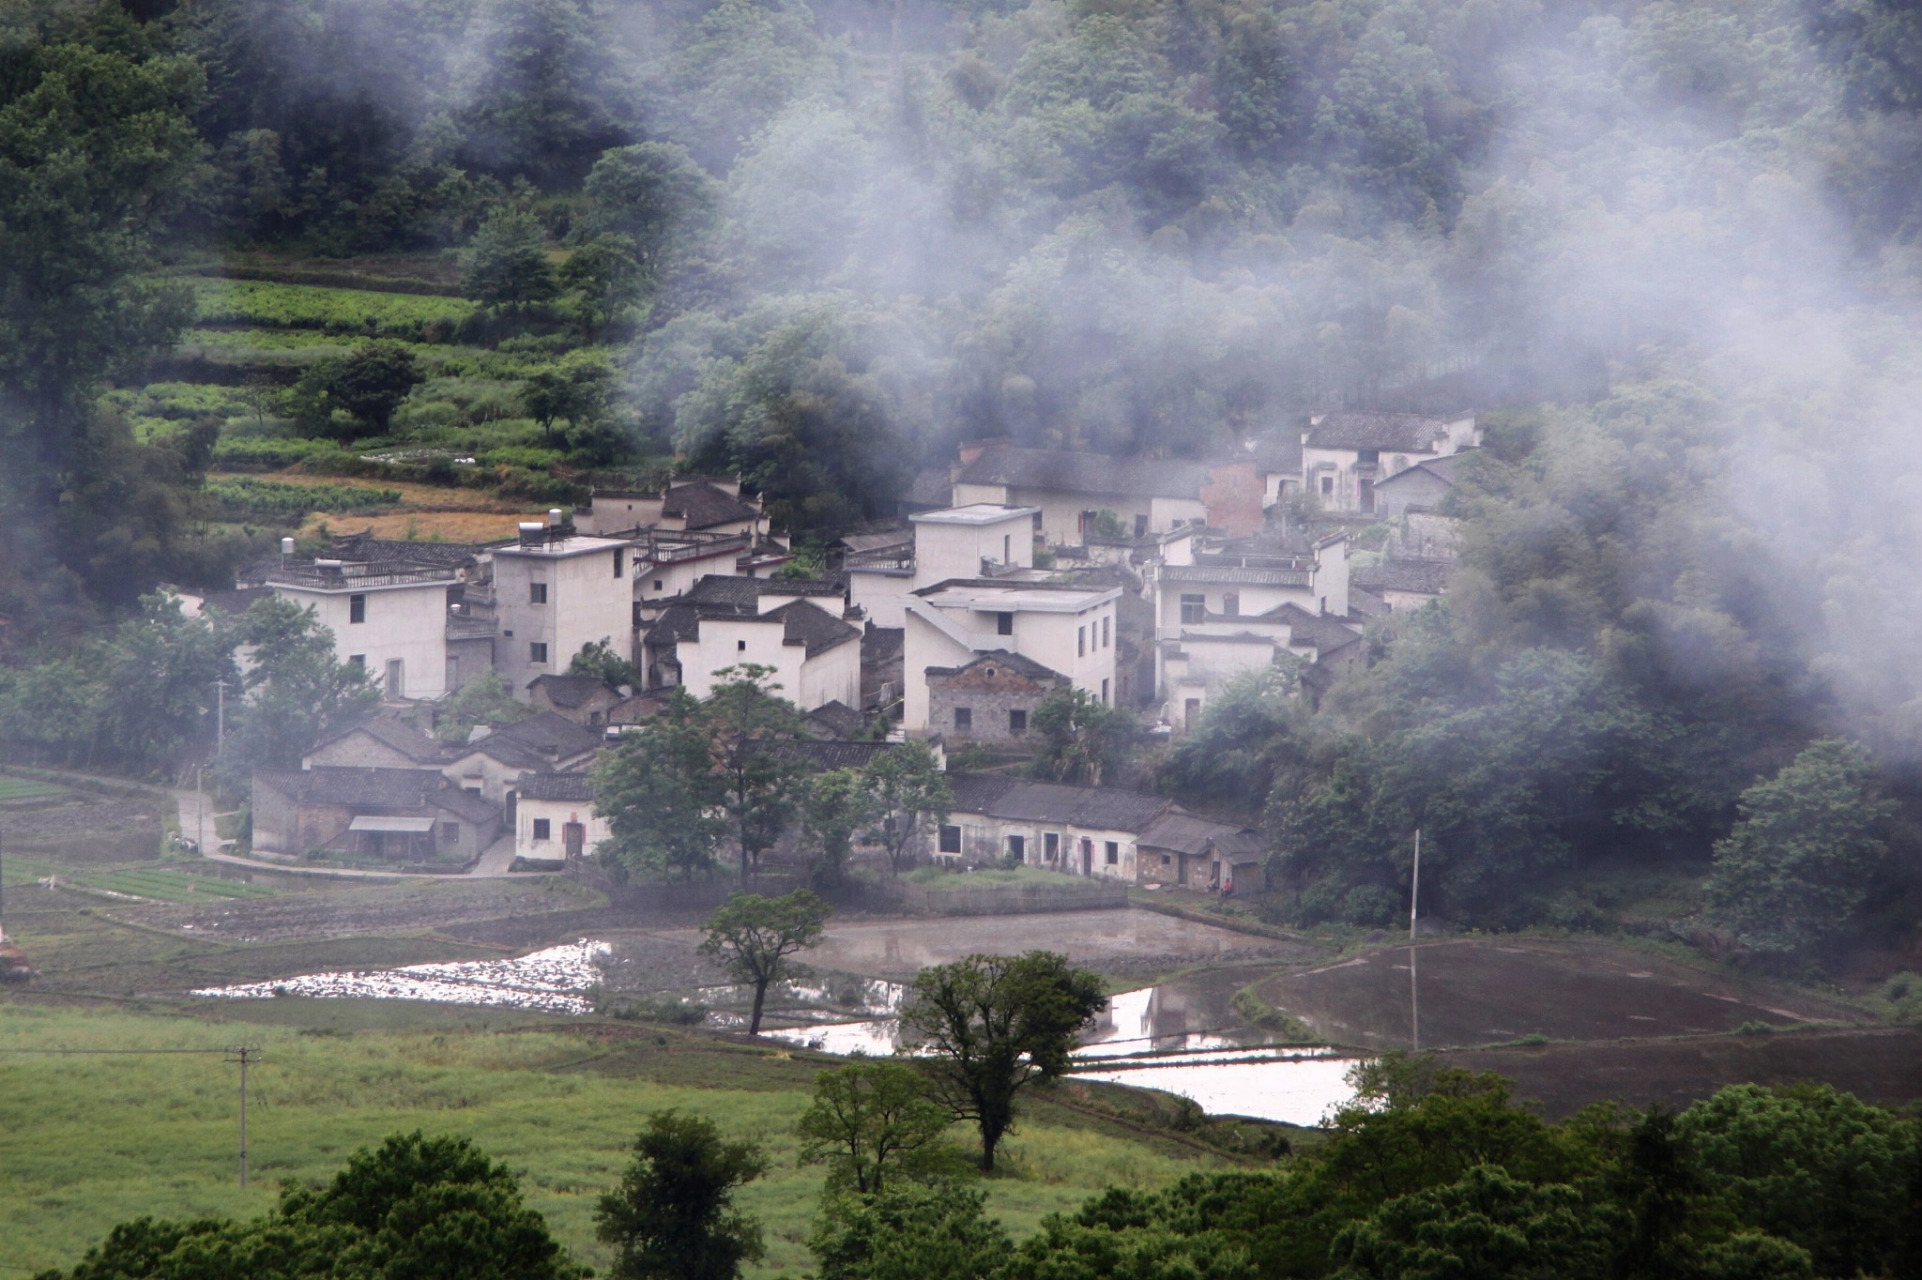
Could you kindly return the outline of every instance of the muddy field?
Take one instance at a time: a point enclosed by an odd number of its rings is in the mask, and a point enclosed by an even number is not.
[[[1483,939],[1424,944],[1416,949],[1412,994],[1409,948],[1388,948],[1338,963],[1266,979],[1256,991],[1269,1004],[1295,1015],[1332,1043],[1371,1048],[1409,1048],[1417,1028],[1422,1048],[1483,1045],[1540,1036],[1555,1040],[1603,1040],[1725,1033],[1750,1024],[1838,1023],[1858,1020],[1848,1008],[1803,996],[1751,986],[1646,954],[1599,942]]]

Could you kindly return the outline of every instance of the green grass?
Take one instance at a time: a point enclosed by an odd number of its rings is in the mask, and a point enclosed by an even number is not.
[[[65,789],[57,785],[36,780],[0,775],[0,801],[29,798],[58,796],[66,794]]]
[[[204,490],[229,514],[299,515],[314,511],[359,511],[395,505],[401,500],[400,491],[334,484],[298,485],[245,477],[209,479]]]
[[[195,296],[197,322],[202,325],[232,325],[276,329],[315,329],[342,335],[393,337],[432,342],[447,342],[478,308],[466,299],[270,282],[197,277],[190,280]]]
[[[238,369],[303,367],[318,360],[346,356],[366,335],[344,335],[311,328],[278,330],[257,328],[217,329],[192,327],[184,332],[173,353],[178,358],[197,359],[219,366]],[[553,362],[551,356],[533,352],[497,351],[482,347],[402,341],[428,376],[519,381],[531,369]]]
[[[215,447],[213,458],[215,466],[277,470],[316,455],[338,453],[340,448],[335,441],[295,437],[251,437],[224,437]]]
[[[161,901],[174,902],[194,902],[211,898],[234,899],[274,896],[275,890],[243,882],[208,876],[198,876],[157,868],[132,868],[79,877],[73,882],[79,885]]]
[[[728,1133],[761,1141],[770,1157],[769,1172],[741,1194],[742,1208],[762,1221],[769,1250],[757,1277],[812,1267],[802,1241],[817,1207],[822,1171],[798,1166],[794,1130],[820,1061],[666,1028],[622,1026],[605,1039],[561,1033],[547,1020],[377,1002],[278,1000],[227,1004],[186,1014],[58,1009],[0,1002],[0,1045],[8,1049],[216,1049],[249,1042],[265,1052],[250,1078],[252,1185],[243,1192],[234,1183],[238,1078],[221,1054],[0,1055],[0,1234],[7,1268],[23,1273],[71,1264],[114,1224],[136,1217],[249,1216],[269,1209],[283,1180],[315,1181],[331,1175],[354,1149],[400,1129],[465,1134],[519,1171],[527,1197],[579,1258],[604,1270],[609,1258],[592,1237],[592,1207],[629,1161],[628,1145],[649,1111],[672,1106],[713,1118]],[[1010,1175],[988,1182],[991,1208],[1019,1236],[1033,1231],[1045,1213],[1072,1208],[1105,1184],[1157,1187],[1216,1158],[1164,1139],[1138,1139],[1110,1124],[1040,1102],[1007,1146]],[[403,1019],[417,1029],[377,1031]]]

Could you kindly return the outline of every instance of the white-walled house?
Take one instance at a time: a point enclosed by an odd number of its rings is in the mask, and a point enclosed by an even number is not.
[[[585,773],[533,773],[520,779],[516,807],[515,850],[517,857],[547,860],[564,860],[592,857],[599,845],[612,836],[608,821],[593,812],[594,790],[591,776]]]
[[[681,684],[696,698],[710,694],[721,670],[749,663],[772,668],[781,695],[808,711],[835,701],[850,707],[861,705],[861,630],[845,621],[843,588],[834,583],[793,580],[708,577],[665,608],[646,630],[641,643],[643,672],[650,689]]]
[[[1002,441],[964,443],[952,478],[951,503],[957,508],[978,504],[1038,507],[1035,529],[1052,546],[1083,545],[1094,533],[1099,512],[1112,512],[1120,522],[1123,536],[1141,540],[1190,522],[1209,525],[1243,536],[1258,531],[1262,521],[1262,492],[1254,459],[1247,456],[1212,462],[1162,458],[1118,457],[1089,452],[1019,448]]]
[[[911,514],[911,545],[896,542],[849,556],[844,566],[849,578],[849,603],[862,609],[866,619],[881,627],[902,628],[905,606],[914,592],[950,579],[983,577],[1032,568],[1035,532],[1041,512],[1037,507],[978,503]]]
[[[633,646],[632,544],[624,539],[572,535],[566,527],[524,525],[520,542],[495,548],[493,555],[495,614],[498,632],[494,645],[494,664],[516,696],[524,698],[530,681],[541,675],[566,671],[572,658],[586,645],[607,640],[619,656],[631,659]]]
[[[1323,511],[1372,515],[1381,509],[1375,485],[1425,460],[1449,456],[1482,443],[1473,415],[1438,417],[1410,414],[1341,410],[1311,416],[1309,429],[1302,434],[1302,480],[1307,491],[1315,495]]]
[[[333,636],[337,660],[368,670],[389,699],[438,699],[450,691],[447,668],[449,596],[459,582],[455,569],[433,566],[350,563],[335,559],[288,561],[266,573],[267,583],[278,596],[311,611]]]
[[[1130,883],[1137,879],[1139,836],[1161,815],[1175,807],[1168,798],[1118,789],[1045,783],[999,775],[954,773],[948,776],[954,801],[947,822],[936,834],[936,853],[974,865],[1014,858],[1030,866],[1091,879]]]
[[[904,608],[904,724],[910,732],[941,732],[945,727],[930,723],[927,669],[964,667],[981,654],[999,650],[1018,654],[1068,678],[1073,685],[1108,703],[1114,701],[1116,608],[1121,589],[1010,579],[967,579],[941,583],[917,592]]]

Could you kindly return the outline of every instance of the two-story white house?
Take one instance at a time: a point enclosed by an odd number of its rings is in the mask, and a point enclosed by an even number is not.
[[[809,711],[834,702],[859,707],[861,687],[861,630],[845,621],[844,587],[828,582],[710,576],[702,579],[692,590],[666,605],[645,632],[641,645],[643,671],[650,688],[682,685],[696,698],[710,694],[722,670],[751,663],[772,668],[782,696]]]
[[[911,543],[891,542],[848,556],[845,566],[849,582],[849,600],[876,626],[894,628],[904,627],[904,608],[914,592],[950,579],[985,577],[1033,567],[1034,521],[1041,514],[1038,507],[978,503],[973,505],[919,512],[911,515]]]
[[[450,594],[458,591],[458,572],[450,567],[400,563],[355,563],[332,558],[308,560],[288,557],[266,573],[266,584],[280,597],[310,610],[333,635],[337,660],[368,670],[388,699],[438,699],[452,690],[448,669],[448,629]]]
[[[1213,463],[1162,458],[1118,457],[1095,453],[1020,448],[1003,442],[972,442],[963,446],[951,486],[953,505],[959,509],[978,504],[1035,507],[1034,531],[1050,545],[1077,546],[1096,536],[1101,512],[1113,513],[1124,538],[1142,539],[1188,523],[1206,524],[1242,535],[1254,533],[1262,523],[1262,497],[1253,459],[1239,458]]]
[[[1311,416],[1309,428],[1302,434],[1301,473],[1305,489],[1316,497],[1323,511],[1372,515],[1381,509],[1375,486],[1414,465],[1481,445],[1481,434],[1472,415],[1445,417],[1367,411],[1337,410]]]
[[[527,523],[517,543],[495,548],[492,554],[497,635],[494,645],[494,664],[516,696],[526,698],[529,682],[540,675],[566,671],[572,658],[586,645],[606,640],[621,657],[633,657],[634,597],[632,579],[632,545],[627,539],[579,536],[567,525]]]
[[[1122,590],[1040,581],[977,578],[951,580],[917,591],[904,608],[904,722],[910,733],[949,732],[954,726],[931,723],[928,668],[959,669],[980,655],[998,650],[1017,654],[1067,678],[1069,682],[1108,704],[1114,702],[1116,609]]]

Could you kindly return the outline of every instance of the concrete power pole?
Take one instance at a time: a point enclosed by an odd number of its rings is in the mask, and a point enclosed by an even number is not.
[[[240,1068],[239,1155],[239,1185],[243,1188],[247,1187],[248,1173],[247,1103],[247,1075],[249,1066],[259,1061],[261,1049],[250,1046],[239,1046],[228,1051],[233,1055],[225,1060],[231,1063],[238,1063]]]

